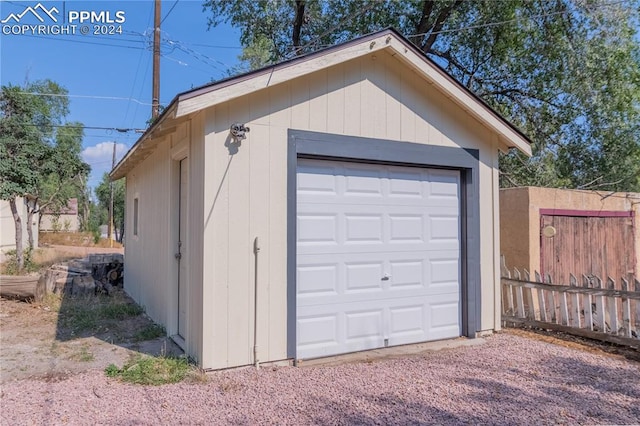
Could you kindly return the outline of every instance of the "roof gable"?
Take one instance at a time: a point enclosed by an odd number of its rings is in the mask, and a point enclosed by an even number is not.
[[[434,62],[428,58],[416,47],[393,29],[387,29],[338,45],[254,71],[194,89],[177,95],[156,122],[142,136],[112,171],[111,176],[115,180],[123,176],[132,165],[127,163],[135,163],[146,156],[149,146],[142,146],[146,140],[171,131],[189,115],[227,101],[310,74],[321,69],[327,68],[378,51],[386,51],[401,62],[415,71],[466,112],[495,133],[503,146],[516,148],[526,154],[531,155],[530,141],[523,133],[492,109],[488,105],[453,78]]]

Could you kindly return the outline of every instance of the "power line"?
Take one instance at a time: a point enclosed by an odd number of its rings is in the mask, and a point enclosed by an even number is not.
[[[160,27],[162,24],[168,17],[174,9],[177,4],[179,1],[180,0],[176,0],[173,4],[169,11],[167,13],[164,17],[160,22]]]
[[[83,44],[96,45],[112,47],[132,49],[141,50],[146,50],[146,48],[144,47],[129,46],[125,45],[113,44],[106,43],[94,42],[83,40],[77,40],[64,38],[60,37],[38,36],[32,36],[24,34],[17,34],[14,36],[20,37],[24,37],[38,39],[43,39],[76,43]]]
[[[153,104],[149,103],[143,102],[135,98],[129,97],[104,96],[92,95],[81,95],[67,94],[45,93],[27,92],[21,91],[20,94],[24,94],[38,96],[68,97],[73,98],[101,99],[102,100],[124,100],[137,103],[141,105],[147,106],[151,106]]]
[[[125,133],[133,131],[138,132],[143,132],[145,129],[128,128],[110,127],[93,126],[75,125],[65,125],[63,124],[59,125],[55,125],[51,124],[46,126],[42,126],[37,124],[31,123],[19,123],[19,125],[37,127],[42,127],[63,128],[72,129],[95,130],[107,130],[114,131],[120,133]]]

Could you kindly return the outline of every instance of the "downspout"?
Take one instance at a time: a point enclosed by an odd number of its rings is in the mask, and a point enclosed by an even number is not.
[[[255,256],[254,273],[254,326],[253,347],[254,365],[256,369],[259,369],[259,365],[258,348],[257,342],[258,312],[258,254],[260,250],[259,242],[258,237],[255,237],[254,242],[253,248]]]

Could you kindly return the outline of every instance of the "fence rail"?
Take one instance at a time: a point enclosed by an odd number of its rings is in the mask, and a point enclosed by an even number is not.
[[[605,282],[597,276],[582,276],[580,284],[576,277],[571,274],[569,285],[553,284],[548,276],[543,282],[542,277],[536,272],[533,281],[526,270],[522,273],[515,268],[512,272],[503,267],[501,280],[502,290],[502,319],[505,324],[519,324],[561,331],[581,336],[625,345],[640,346],[640,282],[636,278],[629,280],[621,279],[618,284],[610,277]]]

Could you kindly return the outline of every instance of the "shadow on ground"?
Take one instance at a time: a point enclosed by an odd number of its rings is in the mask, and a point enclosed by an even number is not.
[[[0,382],[28,378],[41,378],[52,380],[66,377],[70,374],[97,369],[103,370],[111,364],[121,367],[128,361],[140,355],[163,356],[181,356],[183,352],[165,333],[164,329],[153,322],[135,302],[120,288],[114,287],[110,295],[104,294],[72,295],[68,293],[46,295],[43,301],[38,303],[26,301],[0,299]]]

